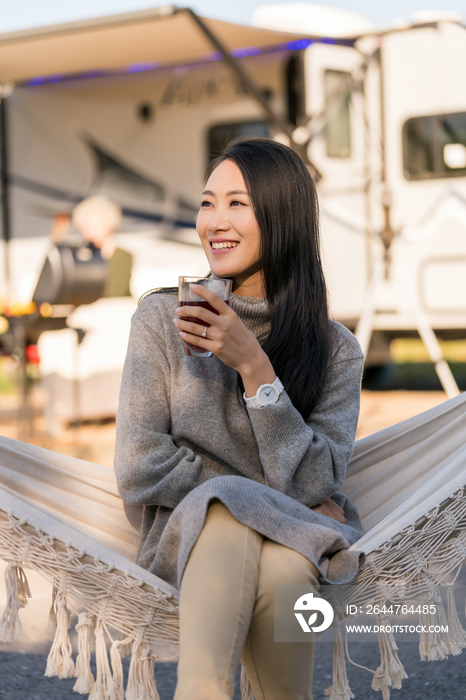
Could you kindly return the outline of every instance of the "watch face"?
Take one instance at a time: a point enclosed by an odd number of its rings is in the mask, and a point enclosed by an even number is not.
[[[267,404],[274,403],[276,400],[278,393],[275,388],[271,385],[264,385],[261,389],[259,395],[259,399],[263,404]]]

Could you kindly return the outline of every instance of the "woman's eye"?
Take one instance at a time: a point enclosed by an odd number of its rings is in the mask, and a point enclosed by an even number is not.
[[[244,205],[244,202],[241,202],[237,200],[235,200],[231,202],[231,206],[242,205]]]
[[[211,204],[211,203],[205,200],[201,202],[201,208],[207,207],[212,205]]]

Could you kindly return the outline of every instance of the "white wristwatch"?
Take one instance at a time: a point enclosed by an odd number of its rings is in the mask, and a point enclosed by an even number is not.
[[[275,404],[278,400],[281,393],[284,389],[283,385],[277,377],[272,384],[267,383],[260,386],[257,391],[255,396],[247,398],[244,392],[243,397],[248,408],[261,408],[270,405]]]

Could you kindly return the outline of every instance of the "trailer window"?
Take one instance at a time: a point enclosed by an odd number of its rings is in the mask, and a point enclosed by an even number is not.
[[[325,115],[325,131],[328,157],[347,158],[351,156],[350,110],[351,92],[351,73],[332,70],[325,70],[324,75]]]
[[[211,127],[208,133],[208,161],[209,163],[220,154],[230,141],[237,137],[248,136],[270,137],[270,129],[266,122],[257,120],[257,121],[240,122],[223,124],[219,124]]]
[[[305,123],[306,119],[304,95],[305,91],[304,82],[304,78],[303,59],[300,51],[288,61],[286,68],[286,87],[287,105],[288,119],[295,127]]]
[[[412,118],[406,121],[403,128],[403,155],[405,176],[409,179],[425,179],[466,176],[466,112]]]

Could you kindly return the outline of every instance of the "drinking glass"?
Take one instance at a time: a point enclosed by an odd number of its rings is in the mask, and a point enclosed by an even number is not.
[[[208,277],[202,278],[186,276],[179,276],[179,306],[203,307],[218,315],[219,312],[214,309],[209,303],[197,295],[190,289],[189,285],[196,284],[203,286],[217,294],[228,305],[232,288],[232,280],[230,279]],[[208,351],[201,347],[182,340],[186,355],[204,358],[209,358],[213,356],[212,352]],[[197,324],[204,328],[211,325],[195,317],[182,317]]]

